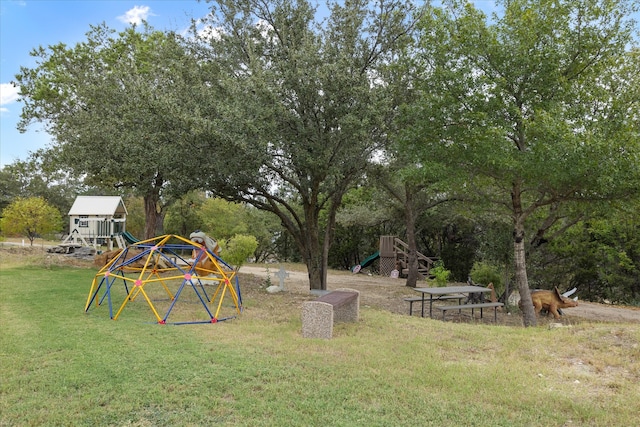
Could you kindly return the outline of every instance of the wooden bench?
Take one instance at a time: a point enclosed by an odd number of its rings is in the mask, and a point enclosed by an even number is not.
[[[334,322],[354,322],[358,321],[359,315],[359,292],[351,289],[338,289],[322,296],[315,300],[304,302],[302,306],[302,335],[306,338],[321,338],[328,339],[332,338]]]
[[[466,298],[466,296],[462,294],[454,294],[450,295],[443,295],[439,297],[434,299],[433,301],[443,300],[456,299],[458,300],[458,304],[462,304],[462,299]],[[403,300],[409,303],[409,315],[412,316],[412,307],[414,303],[422,301],[422,297],[407,297]],[[425,299],[424,302],[429,302],[429,299]]]
[[[473,318],[475,308],[476,309],[480,309],[480,318],[484,317],[483,316],[483,308],[494,308],[494,322],[498,323],[497,322],[497,308],[505,305],[500,302],[485,302],[487,303],[468,304],[452,305],[440,306],[436,306],[437,309],[442,310],[443,315],[442,320],[445,321],[445,315],[447,310],[456,310],[471,309],[471,314]]]

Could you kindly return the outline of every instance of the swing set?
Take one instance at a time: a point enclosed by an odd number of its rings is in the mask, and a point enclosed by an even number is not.
[[[176,235],[165,235],[138,242],[125,248],[94,276],[85,307],[86,312],[107,302],[110,318],[116,320],[127,305],[143,298],[150,308],[159,324],[183,324],[214,323],[234,318],[242,312],[242,302],[237,272],[206,246]],[[196,319],[168,322],[169,317],[174,311],[174,317],[193,316],[195,311],[200,311]],[[232,302],[229,315],[229,304],[223,306],[223,301],[228,295]],[[187,260],[182,257],[186,251],[193,257]],[[183,305],[182,309],[175,306]]]

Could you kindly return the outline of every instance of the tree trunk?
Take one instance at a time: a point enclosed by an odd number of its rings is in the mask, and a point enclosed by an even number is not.
[[[340,204],[344,193],[343,191],[337,191],[333,196],[328,211],[323,239],[320,239],[321,232],[320,231],[319,211],[317,209],[317,203],[309,205],[309,209],[305,209],[305,219],[307,226],[305,231],[300,233],[301,236],[305,236],[305,242],[299,242],[307,266],[310,285],[310,290],[318,290],[322,291],[327,290],[327,280],[328,260],[329,250],[334,237],[337,208]]]
[[[310,290],[316,290],[323,291],[327,289],[328,254],[334,236],[337,210],[344,194],[344,189],[335,192],[331,200],[326,218],[326,227],[323,234],[320,229],[320,208],[316,197],[312,197],[303,204],[304,220],[295,215],[291,216],[279,209],[270,210],[280,218],[282,224],[293,238],[299,250],[307,269],[308,273]],[[292,213],[292,209],[286,211]]]
[[[150,239],[163,234],[164,211],[161,206],[159,194],[155,193],[144,195],[145,221],[144,239]]]
[[[306,228],[302,225],[298,235],[304,240],[298,242],[299,248],[301,249],[308,272],[310,286],[310,290],[326,290],[326,260],[323,259],[323,249],[320,243],[319,220],[315,205],[310,203],[304,207]]]
[[[413,287],[417,287],[418,272],[419,264],[417,254],[417,244],[415,234],[415,213],[413,203],[413,194],[411,189],[405,185],[405,207],[404,205],[406,228],[406,234],[408,249],[408,274],[406,282],[406,286]]]
[[[328,260],[330,247],[333,242],[335,234],[335,229],[336,217],[338,208],[341,204],[344,193],[344,190],[336,190],[332,197],[330,206],[329,206],[324,237],[322,244],[322,259],[321,280],[320,285],[321,289],[326,290],[327,286]]]
[[[162,205],[158,205],[158,209],[156,212],[156,220],[155,235],[158,236],[164,235],[164,220],[166,213],[166,207]],[[184,235],[188,236],[188,233]]]
[[[526,216],[522,210],[521,193],[517,184],[514,184],[512,195],[513,208],[514,212],[514,231],[513,235],[514,241],[514,255],[515,279],[517,287],[519,291],[521,302],[521,307],[523,314],[523,321],[525,327],[537,325],[537,320],[529,288],[526,265],[525,242],[525,229],[524,224]]]
[[[537,320],[534,308],[532,302],[531,294],[529,288],[526,267],[526,263],[524,237],[524,230],[521,230],[516,226],[514,236],[514,248],[515,274],[516,284],[519,290],[523,315],[524,326],[536,326]]]
[[[327,290],[326,281],[326,269],[323,268],[321,256],[319,254],[316,256],[312,256],[309,261],[310,261],[307,265],[310,286],[310,290]]]
[[[305,243],[306,248],[304,257],[308,272],[310,286],[310,290],[327,290],[326,281],[326,260],[323,256],[323,251],[320,245],[319,237],[316,233],[308,239]]]

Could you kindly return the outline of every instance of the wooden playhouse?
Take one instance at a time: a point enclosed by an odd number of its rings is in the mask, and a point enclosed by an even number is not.
[[[113,243],[120,234],[126,231],[126,223],[127,211],[121,196],[78,196],[68,213],[69,219],[69,228],[70,232],[67,238],[63,241],[62,245],[79,247],[88,246],[107,245],[109,250],[113,249]]]

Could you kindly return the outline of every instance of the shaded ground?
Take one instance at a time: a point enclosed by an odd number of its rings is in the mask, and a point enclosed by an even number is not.
[[[353,274],[349,272],[330,271],[328,278],[328,289],[349,288],[355,289],[361,292],[361,305],[385,309],[395,313],[408,315],[409,305],[402,298],[420,296],[417,292],[405,286],[405,279],[394,279],[378,276],[369,276],[365,274]],[[632,307],[623,307],[584,302],[579,302],[578,307],[564,309],[565,314],[561,319],[561,323],[578,323],[582,320],[605,322],[640,323],[640,308]],[[296,299],[302,301],[314,298],[310,294],[307,273],[302,271],[288,271],[289,275],[284,282],[286,292]],[[244,265],[240,270],[241,274],[252,275],[261,280],[265,288],[267,284],[278,285],[280,280],[276,275],[279,267],[275,264],[272,269],[267,269],[261,266]],[[518,325],[522,324],[520,313],[516,312],[511,314],[501,310],[498,314],[498,323]],[[454,321],[472,321],[470,314],[463,312],[461,316],[452,312],[447,314],[447,319]],[[551,317],[542,316],[538,319],[541,324],[557,322]],[[493,313],[485,313],[484,322],[493,322]],[[419,315],[416,304],[414,304],[414,315]],[[476,318],[480,316],[476,312]]]

